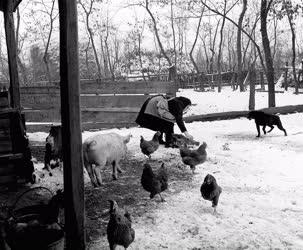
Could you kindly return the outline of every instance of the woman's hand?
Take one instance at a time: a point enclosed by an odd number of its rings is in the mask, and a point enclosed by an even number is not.
[[[186,131],[184,133],[185,137],[191,140],[193,140],[193,136],[191,135]]]

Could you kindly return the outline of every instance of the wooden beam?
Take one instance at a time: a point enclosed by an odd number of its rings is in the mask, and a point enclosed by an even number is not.
[[[18,73],[16,43],[15,37],[14,20],[13,13],[15,1],[8,1],[5,7],[4,12],[4,19],[5,27],[6,39],[8,58],[9,69],[10,81],[10,98],[11,96],[10,105],[13,109],[14,108],[20,109],[20,99],[19,80]]]
[[[22,0],[0,0],[0,11],[3,11],[4,13],[7,3],[11,4],[12,8],[12,11],[15,11],[19,4]]]
[[[195,115],[184,117],[184,122],[189,123],[199,121],[205,122],[206,121],[226,120],[231,119],[236,119],[247,116],[249,111],[231,111],[227,112],[214,113],[199,115]],[[286,105],[288,106],[273,107],[269,108],[259,109],[259,110],[272,114],[283,114],[302,113],[303,111],[303,105]]]
[[[59,0],[59,7],[60,35],[60,73],[61,105],[62,136],[63,148],[64,178],[65,214],[66,250],[85,250],[84,217],[84,187],[83,170],[82,145],[80,107],[79,67],[78,56],[78,35],[77,12],[77,5],[76,0]]]

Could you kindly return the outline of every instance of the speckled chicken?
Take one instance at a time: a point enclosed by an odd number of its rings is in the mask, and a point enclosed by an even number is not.
[[[207,145],[204,141],[203,144],[200,145],[198,149],[194,150],[189,149],[186,147],[180,148],[180,154],[182,158],[182,160],[185,165],[189,165],[193,173],[195,173],[194,172],[196,165],[204,163],[206,161],[207,155],[206,149]]]
[[[144,139],[142,135],[140,141],[140,146],[142,153],[149,157],[150,158],[152,153],[154,153],[159,147],[159,138],[161,134],[159,131],[155,133],[151,141],[150,139],[149,141]]]
[[[135,237],[135,232],[133,228],[131,226],[132,221],[131,219],[131,215],[125,209],[118,207],[118,206],[117,202],[113,200],[109,200],[110,204],[110,219],[107,226],[107,236],[110,248],[110,250],[114,250],[115,249],[117,245],[123,246],[126,250],[128,248],[130,244],[134,241]]]
[[[201,186],[200,190],[202,197],[206,200],[212,201],[212,207],[214,207],[214,213],[216,212],[216,208],[218,204],[220,193],[221,195],[222,189],[217,183],[215,177],[209,174],[208,173],[204,179],[204,181]]]
[[[141,183],[143,187],[146,191],[150,192],[150,196],[151,200],[157,193],[160,197],[162,202],[165,201],[161,196],[161,192],[165,191],[168,187],[168,176],[167,171],[165,167],[163,162],[162,164],[157,173],[157,174],[154,173],[151,167],[148,163],[145,163],[141,179]]]

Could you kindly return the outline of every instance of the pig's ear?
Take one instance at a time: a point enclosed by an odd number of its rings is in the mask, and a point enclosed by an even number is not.
[[[124,138],[124,143],[127,143],[131,140],[129,139],[133,136],[130,134],[129,134]]]

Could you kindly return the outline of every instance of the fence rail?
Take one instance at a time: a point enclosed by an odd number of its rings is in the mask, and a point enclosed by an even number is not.
[[[140,108],[146,99],[152,95],[159,94],[164,94],[168,96],[175,96],[177,91],[178,86],[173,82],[161,82],[157,81],[151,82],[144,81],[136,82],[125,82],[127,81],[101,83],[97,81],[80,80],[80,102],[82,122],[85,127],[96,128],[123,127],[135,124],[135,119]],[[20,87],[21,99],[21,104],[25,118],[27,123],[44,123],[49,124],[56,123],[60,123],[61,119],[60,106],[61,101],[60,96],[60,88],[58,83],[56,82],[47,86],[40,85],[24,87]]]

